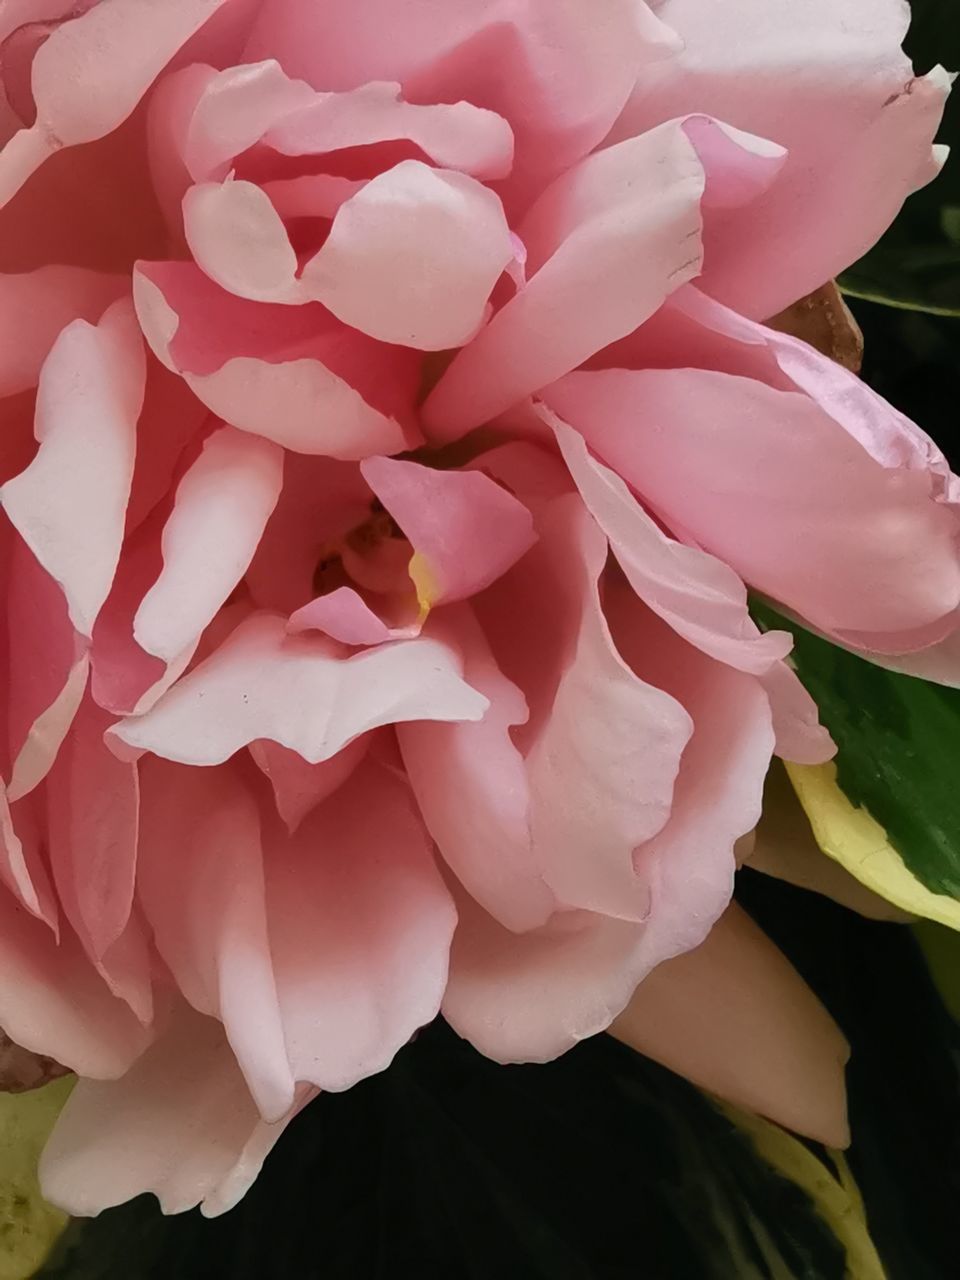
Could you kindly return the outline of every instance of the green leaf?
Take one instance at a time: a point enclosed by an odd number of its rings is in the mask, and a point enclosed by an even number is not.
[[[960,691],[885,670],[819,637],[781,616],[765,604],[754,604],[755,615],[762,626],[791,630],[796,641],[792,657],[799,675],[819,707],[821,718],[838,745],[837,781],[853,805],[864,807],[882,828],[911,873],[932,893],[960,898],[960,787],[956,784],[960,767]]]

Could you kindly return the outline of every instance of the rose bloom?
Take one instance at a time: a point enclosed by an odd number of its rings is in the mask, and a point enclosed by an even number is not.
[[[950,79],[939,69],[918,80],[900,51],[907,6],[895,0],[82,0],[8,0],[0,6],[0,327],[4,736],[0,911],[0,1023],[11,1041],[81,1076],[43,1158],[46,1194],[81,1214],[154,1190],[167,1210],[228,1208],[245,1192],[284,1125],[317,1091],[338,1091],[379,1070],[438,1012],[482,1052],[502,1062],[548,1060],[628,1011],[630,1042],[717,1092],[827,1141],[844,1141],[843,1038],[786,961],[730,902],[739,840],[756,827],[770,758],[822,763],[834,748],[788,662],[789,636],[758,631],[747,612],[748,587],[836,642],[903,669],[951,679],[960,593],[955,482],[933,443],[838,364],[762,323],[856,259],[943,161],[932,145]]]

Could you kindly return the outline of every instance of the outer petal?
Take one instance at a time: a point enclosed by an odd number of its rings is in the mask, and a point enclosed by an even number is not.
[[[732,904],[699,948],[660,966],[641,985],[611,1030],[618,1038],[727,1101],[761,1114],[832,1148],[849,1144],[843,1069],[850,1050],[833,1020],[786,959],[741,909]]]
[[[298,451],[354,459],[377,453],[402,451],[414,441],[403,425],[412,409],[419,374],[414,353],[380,345],[339,325],[319,304],[294,308],[248,303],[223,292],[190,263],[141,263],[134,274],[134,294],[141,326],[158,359],[183,376],[200,400],[226,422]]]
[[[266,866],[272,951],[287,1047],[295,1077],[326,1089],[343,1090],[367,1075],[384,1069],[416,1030],[436,1016],[447,977],[448,953],[456,918],[454,907],[434,862],[431,843],[416,814],[405,783],[384,766],[369,761],[303,822],[296,835],[272,848]]]
[[[294,1082],[284,1044],[267,929],[260,828],[255,800],[235,769],[185,769],[155,760],[143,764],[138,894],[158,948],[187,999],[200,1012],[219,1017],[257,1105],[267,1120],[279,1120],[294,1103]]]
[[[217,651],[177,683],[146,715],[123,721],[111,732],[112,739],[137,753],[148,751],[188,764],[221,764],[242,747],[264,737],[297,751],[312,764],[330,758],[360,734],[380,725],[413,719],[470,720],[482,718],[487,701],[461,680],[454,657],[446,646],[427,637],[384,646],[347,657],[332,642],[308,636],[287,636],[283,617],[259,613],[241,625]]]
[[[678,31],[686,46],[679,58],[644,75],[613,137],[631,136],[672,115],[701,110],[781,143],[790,155],[779,182],[756,204],[716,227],[711,239],[705,279],[709,291],[755,319],[773,315],[821,285],[863,254],[888,226],[908,193],[932,179],[942,161],[931,149],[949,83],[941,69],[917,81],[899,48],[910,16],[902,0],[812,0],[800,5],[784,0],[734,0],[721,6],[704,6],[701,0],[667,0],[657,14]]]
[[[199,1205],[207,1216],[223,1213],[237,1203],[256,1178],[264,1160],[285,1127],[313,1093],[301,1089],[293,1106],[277,1123],[267,1124],[260,1118],[219,1023],[179,1007],[164,1034],[120,1081],[105,1083],[81,1079],[66,1104],[41,1159],[40,1176],[45,1197],[75,1216],[90,1216],[148,1191],[156,1195],[165,1214],[180,1213]]]
[[[41,164],[58,149],[100,139],[115,129],[130,115],[159,72],[188,39],[213,15],[226,0],[167,0],[160,6],[149,0],[105,0],[57,27],[39,49],[32,64],[32,93],[38,110],[35,125],[14,135],[0,156],[0,203],[6,203]]]
[[[43,367],[38,395],[36,430],[41,449],[27,470],[5,484],[0,492],[4,509],[41,564],[63,587],[74,626],[82,634],[90,637],[96,616],[109,591],[119,556],[133,471],[137,421],[143,402],[145,371],[143,348],[129,301],[114,303],[96,328],[78,320],[63,332]]]
[[[5,889],[0,889],[0,1024],[16,1043],[31,1051],[48,1056],[84,1076],[108,1079],[121,1075],[143,1050],[151,1037],[124,1001],[115,998],[87,959],[75,934],[67,925],[61,929],[59,943],[46,925],[28,914]]]
[[[530,279],[451,365],[424,406],[427,431],[442,439],[450,439],[488,420],[629,333],[655,312],[671,292],[700,272],[701,262],[701,205],[709,170],[719,201],[736,203],[772,177],[783,158],[778,148],[701,118],[672,122],[588,157],[546,190],[518,230],[529,256]]]
[[[410,541],[421,562],[410,570],[427,579],[432,604],[449,603],[467,598],[486,588],[527,552],[537,539],[529,510],[498,483],[480,471],[443,471],[407,461],[374,457],[361,464],[362,476]]]
[[[617,0],[589,9],[579,0],[503,0],[480,5],[473,0],[415,0],[405,6],[401,23],[391,0],[357,0],[348,7],[316,6],[309,0],[270,0],[262,6],[245,54],[248,59],[276,56],[290,75],[303,77],[320,89],[346,90],[373,80],[400,80],[412,101],[447,103],[462,97],[507,117],[517,135],[519,196],[588,153],[606,134],[647,62],[670,53],[676,41],[643,4]]]
[[[179,484],[175,506],[163,532],[164,570],[142,601],[134,620],[134,637],[146,651],[170,663],[198,638],[244,575],[280,494],[283,474],[283,451],[273,443],[224,426],[206,439],[202,453]]]
[[[882,467],[825,412],[803,395],[775,390],[755,381],[708,371],[687,369],[577,373],[550,389],[550,401],[567,421],[582,429],[590,445],[650,502],[662,517],[731,565],[749,584],[793,608],[819,628],[834,633],[912,629],[939,620],[960,604],[960,563],[955,550],[955,517],[939,502],[930,475]]]
[[[556,904],[534,856],[530,826],[530,790],[525,763],[511,736],[511,728],[527,719],[527,708],[522,693],[498,668],[481,629],[469,609],[464,607],[442,614],[442,625],[463,655],[465,679],[490,701],[490,709],[480,722],[443,725],[421,721],[398,726],[397,735],[406,771],[425,822],[443,857],[469,894],[508,929],[525,930],[545,923]]]

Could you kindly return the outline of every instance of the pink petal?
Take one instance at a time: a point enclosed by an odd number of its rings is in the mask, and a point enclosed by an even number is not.
[[[405,784],[390,770],[368,761],[303,823],[296,835],[270,849],[266,867],[271,939],[284,1031],[295,1078],[331,1090],[341,1090],[384,1068],[418,1028],[436,1016],[446,981],[450,941],[457,916],[433,857],[431,842],[418,818]]]
[[[475,179],[452,170],[436,169],[411,159],[372,179],[339,209],[323,248],[304,266],[302,277],[305,288],[344,322],[382,341],[428,350],[443,350],[466,343],[480,327],[493,286],[514,255],[509,229],[499,199]]]
[[[839,1028],[787,960],[740,908],[732,904],[699,948],[658,967],[640,986],[612,1029],[616,1037],[712,1093],[832,1148],[849,1145],[844,1074],[849,1049]]]
[[[0,203],[6,203],[41,164],[59,148],[93,141],[111,133],[131,114],[159,72],[225,0],[167,0],[159,7],[150,0],[109,0],[58,26],[38,50],[32,64],[32,91],[37,109],[37,123],[15,135],[0,156]]]
[[[124,283],[122,278],[75,267],[49,265],[21,274],[0,276],[0,396],[7,396],[36,386],[42,365],[60,332],[77,318],[96,324],[108,306],[121,295]]]
[[[184,106],[176,113],[182,121],[181,154],[187,174],[194,181],[226,178],[235,158],[261,140],[266,132],[292,115],[310,107],[317,98],[309,85],[289,78],[275,60],[271,59],[231,67],[201,78],[189,67],[178,73],[178,79],[192,91],[184,96]]]
[[[469,894],[508,929],[522,931],[543,924],[554,909],[554,900],[534,857],[530,824],[530,788],[523,758],[512,740],[510,729],[526,720],[528,711],[521,691],[498,669],[482,631],[468,608],[446,609],[436,623],[463,654],[465,679],[491,702],[489,712],[477,723],[439,724],[422,721],[397,726],[397,736],[405,768],[423,819],[440,852]]]
[[[669,820],[653,839],[636,851],[637,872],[652,877],[654,907],[645,929],[644,946],[650,967],[699,944],[726,906],[732,892],[736,842],[755,827],[761,814],[763,785],[775,743],[769,701],[761,681],[714,660],[678,638],[668,625],[638,601],[627,583],[610,582],[605,593],[605,609],[616,645],[626,662],[646,680],[673,696],[691,716],[695,730],[681,761]]]
[[[189,651],[180,655],[175,663],[169,665],[143,650],[135,641],[133,627],[136,612],[147,591],[162,572],[161,532],[171,509],[169,501],[157,507],[146,521],[127,539],[111,591],[99,615],[94,632],[91,660],[92,670],[91,687],[94,699],[102,707],[116,714],[138,713],[150,705],[181,673],[193,654]]]
[[[209,412],[196,398],[180,377],[163,367],[149,352],[144,404],[137,426],[136,462],[127,512],[126,530],[128,535],[139,527],[157,506],[167,499],[195,440],[200,440],[208,424]]]
[[[556,417],[551,420],[563,457],[587,507],[609,539],[613,551],[636,594],[683,637],[704,652],[739,669],[761,675],[789,652],[792,643],[787,632],[760,633],[748,613],[746,587],[731,568],[708,553],[674,540],[646,513],[617,474],[591,456],[581,435]],[[553,387],[546,391],[547,403],[564,405],[562,390],[555,398]]]
[[[64,589],[72,622],[79,633],[90,637],[96,616],[110,589],[119,556],[134,465],[136,424],[143,401],[145,374],[143,350],[130,302],[122,301],[111,306],[97,327],[78,320],[62,332],[43,366],[38,393],[36,431],[41,448],[28,469],[4,485],[0,494],[7,514],[41,564]]]
[[[354,740],[329,759],[312,765],[295,752],[268,740],[253,742],[249,749],[256,764],[270,781],[278,813],[290,832],[294,832],[308,814],[343,784],[365,757],[371,742],[370,734]]]
[[[686,370],[609,371],[573,374],[549,391],[552,406],[583,433],[591,447],[644,496],[662,517],[729,564],[751,586],[786,604],[819,628],[831,632],[913,629],[944,617],[960,604],[960,567],[955,548],[955,517],[935,499],[932,477],[914,471],[885,469],[816,404],[800,394],[775,390],[753,380],[708,371]]]
[[[597,11],[576,0],[510,0],[492,7],[465,0],[415,0],[405,6],[401,24],[390,0],[359,0],[348,7],[317,6],[308,0],[271,0],[261,9],[244,57],[277,57],[289,75],[300,76],[320,89],[349,90],[373,80],[401,81],[411,101],[450,103],[464,97],[509,119],[517,138],[519,196],[576,161],[602,141],[647,63],[665,55],[676,45],[671,33],[643,5],[627,0],[613,0]]]
[[[206,438],[201,455],[181,480],[172,513],[163,531],[164,569],[141,603],[134,620],[134,636],[146,651],[169,663],[196,641],[241,579],[250,562],[280,494],[283,472],[283,451],[266,440],[224,426]]]
[[[151,1037],[124,1001],[115,998],[83,953],[82,947],[69,925],[61,929],[58,942],[46,924],[32,917],[5,889],[0,889],[0,1024],[14,1041],[30,1051],[51,1057],[83,1076],[110,1079],[121,1075],[143,1050]]]
[[[87,648],[71,626],[62,592],[39,564],[10,525],[5,520],[0,526],[0,558],[7,588],[5,610],[10,623],[0,641],[0,650],[6,669],[6,742],[0,743],[10,799],[15,800],[31,791],[45,777],[67,732],[86,685],[89,667]]]
[[[219,1018],[259,1110],[268,1121],[278,1121],[294,1103],[294,1082],[284,1043],[267,929],[260,827],[255,798],[235,768],[193,770],[153,760],[143,763],[138,895],[159,951],[188,1001],[200,1012]]]
[[[441,439],[451,439],[491,418],[577,366],[600,349],[630,333],[660,307],[667,295],[701,271],[701,202],[708,179],[729,200],[737,190],[773,176],[782,158],[778,150],[758,139],[734,133],[701,118],[673,122],[588,157],[549,187],[517,230],[529,253],[527,286],[508,301],[471,345],[458,355],[424,405],[427,431]]]
[[[317,155],[389,141],[410,140],[440,168],[452,169],[486,180],[507,177],[513,163],[513,133],[507,121],[493,111],[485,110],[468,101],[422,105],[403,101],[399,83],[371,82],[345,93],[317,93],[312,103],[289,114],[265,132],[264,144],[285,155]]]
[[[174,685],[147,714],[121,722],[110,734],[115,743],[137,754],[146,750],[183,763],[209,765],[223,762],[242,747],[264,737],[296,751],[312,764],[330,758],[357,736],[381,725],[415,719],[466,720],[481,719],[488,703],[461,679],[456,658],[443,643],[426,637],[396,643],[344,657],[339,646],[319,637],[286,635],[284,618],[260,613],[242,624],[213,655]]]
[[[402,632],[392,629],[371,609],[357,592],[348,587],[341,587],[315,599],[292,614],[287,623],[288,634],[295,635],[317,630],[342,643],[353,646],[370,646],[405,637]]]
[[[205,1215],[214,1216],[234,1206],[253,1183],[268,1153],[290,1120],[313,1094],[301,1089],[291,1110],[273,1125],[260,1118],[219,1023],[180,1006],[163,1035],[119,1081],[107,1083],[84,1079],[78,1083],[60,1116],[41,1159],[40,1174],[45,1197],[75,1216],[91,1216],[145,1192],[155,1193],[165,1214],[181,1213],[200,1204]]]
[[[295,308],[249,303],[223,292],[190,263],[140,263],[134,274],[134,296],[141,325],[153,351],[168,368],[181,373],[200,400],[225,422],[301,452],[348,458],[401,451],[414,442],[403,425],[412,409],[419,374],[414,353],[382,346],[341,326],[317,304]]]
[[[136,766],[117,759],[104,745],[103,734],[114,721],[87,696],[82,703],[48,777],[45,793],[49,834],[49,853],[60,902],[93,964],[98,963],[123,932],[129,921],[132,907],[136,866],[139,792]]]
[[[540,526],[546,577],[566,574],[574,612],[573,625],[550,711],[528,755],[534,844],[548,883],[561,903],[631,920],[644,920],[651,909],[650,885],[634,868],[634,852],[661,831],[671,814],[675,784],[694,725],[681,704],[630,670],[615,648],[600,603],[599,580],[607,560],[607,541],[576,496],[559,500]]]
[[[21,906],[47,925],[56,935],[58,928],[58,911],[46,867],[41,843],[36,837],[36,821],[34,817],[27,831],[17,830],[5,787],[0,781],[0,879]],[[23,805],[19,817],[23,823]]]
[[[734,0],[721,6],[704,5],[701,0],[667,0],[657,15],[679,33],[686,47],[676,60],[651,69],[642,79],[613,137],[633,136],[671,116],[699,110],[778,141],[789,155],[781,177],[762,199],[714,228],[705,273],[705,288],[743,313],[759,319],[776,314],[857,260],[890,224],[907,194],[931,180],[943,159],[930,146],[939,123],[949,82],[941,69],[915,80],[900,47],[909,17],[901,0],[815,0],[797,5],[788,0]]]
[[[500,1062],[547,1062],[579,1042],[606,1029],[628,1002],[645,967],[635,960],[644,925],[584,912],[565,913],[545,927],[520,934],[511,933],[465,894],[457,896],[459,923],[451,951],[450,975],[442,1006],[443,1015],[453,1028],[486,1056]]]
[[[370,458],[360,465],[363,477],[411,542],[429,578],[435,605],[465,599],[486,588],[526,553],[537,539],[528,509],[500,485],[480,471],[443,471],[411,462],[385,458]]]

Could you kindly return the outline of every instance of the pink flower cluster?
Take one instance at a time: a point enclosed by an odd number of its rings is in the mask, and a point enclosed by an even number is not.
[[[81,1075],[44,1159],[47,1194],[81,1213],[154,1189],[167,1209],[229,1207],[245,1190],[286,1121],[318,1090],[342,1090],[379,1069],[438,1011],[481,1051],[501,1061],[544,1060],[608,1026],[653,968],[700,945],[731,900],[736,842],[756,825],[771,754],[812,764],[833,749],[787,659],[789,636],[758,631],[747,611],[748,586],[842,645],[948,679],[960,601],[956,483],[931,442],[842,368],[761,323],[858,257],[940,163],[931,147],[949,82],[941,70],[916,80],[903,56],[899,0],[45,0],[0,5],[0,437],[3,699],[0,924],[0,1024],[15,1042]]]

